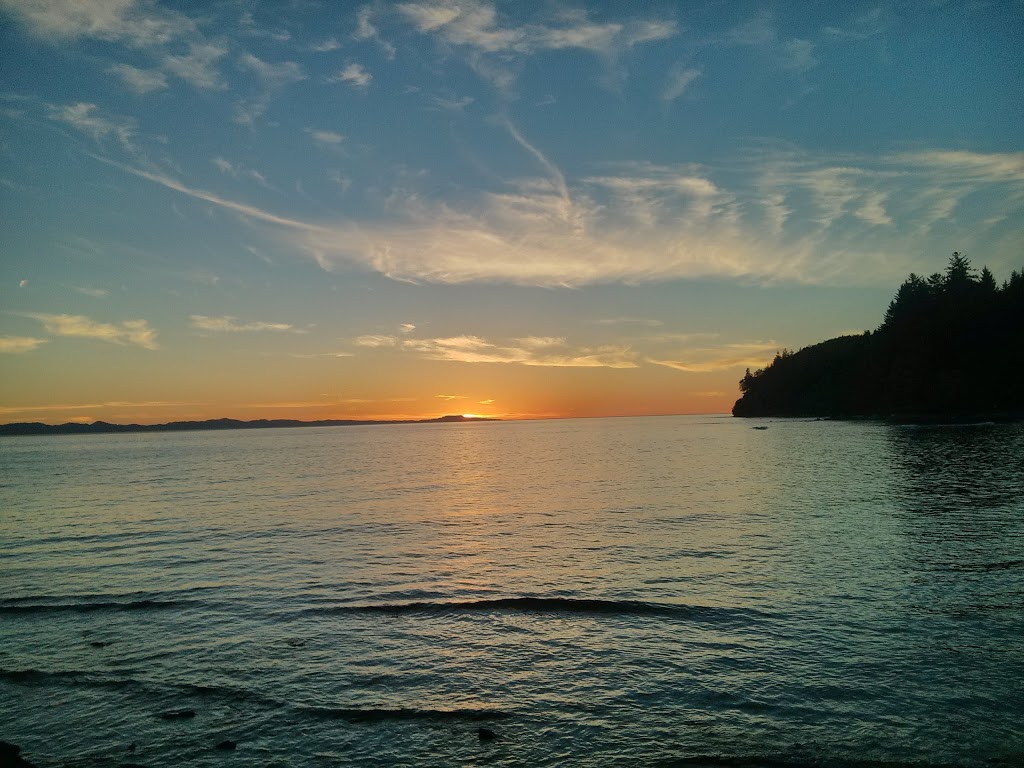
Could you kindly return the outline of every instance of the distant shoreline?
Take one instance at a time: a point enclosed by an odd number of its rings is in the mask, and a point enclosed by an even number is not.
[[[0,436],[52,435],[57,434],[106,434],[205,431],[315,427],[465,423],[501,421],[499,419],[484,417],[468,417],[460,415],[449,415],[441,417],[428,419],[385,420],[366,420],[336,419],[307,421],[288,419],[262,419],[246,421],[226,418],[197,421],[179,421],[157,424],[116,424],[103,421],[88,423],[77,423],[71,422],[55,425],[38,422],[23,422],[0,424]]]

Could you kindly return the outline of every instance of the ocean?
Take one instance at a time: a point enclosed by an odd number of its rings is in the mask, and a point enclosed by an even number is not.
[[[1024,425],[917,426],[702,416],[314,428],[209,432],[0,438],[0,739],[17,744],[32,765],[47,766],[996,766],[1024,764]]]

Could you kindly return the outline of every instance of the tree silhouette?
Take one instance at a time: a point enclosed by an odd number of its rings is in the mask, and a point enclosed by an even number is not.
[[[979,286],[984,296],[987,297],[994,295],[998,289],[994,276],[986,265],[982,270],[979,281]]]
[[[767,367],[751,373],[749,368],[740,383],[741,397],[733,408],[734,415],[874,416],[921,417],[985,415],[1024,415],[1024,390],[1005,374],[1005,361],[1024,356],[1024,271],[1013,271],[1000,288],[987,266],[977,275],[967,256],[954,251],[943,274],[937,272],[926,278],[911,273],[895,294],[876,333],[836,338],[792,353],[783,349]]]
[[[972,268],[968,259],[959,252],[953,252],[948,264],[946,271],[944,285],[948,289],[962,287],[971,283],[975,280],[972,274]]]

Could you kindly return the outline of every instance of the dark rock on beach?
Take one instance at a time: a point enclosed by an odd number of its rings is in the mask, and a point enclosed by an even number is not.
[[[22,749],[18,746],[8,742],[0,740],[0,768],[33,768],[32,764],[25,760],[20,755]]]

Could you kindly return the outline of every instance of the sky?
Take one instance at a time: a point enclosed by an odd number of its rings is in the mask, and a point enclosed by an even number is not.
[[[1024,263],[1024,2],[611,2],[456,0],[373,2],[218,0],[200,3],[135,0],[0,0],[0,420],[153,422],[213,418],[420,418],[462,413],[509,418],[532,418],[728,412],[745,369],[765,366],[777,352],[876,327],[906,274],[940,272],[955,249],[1002,280]]]

